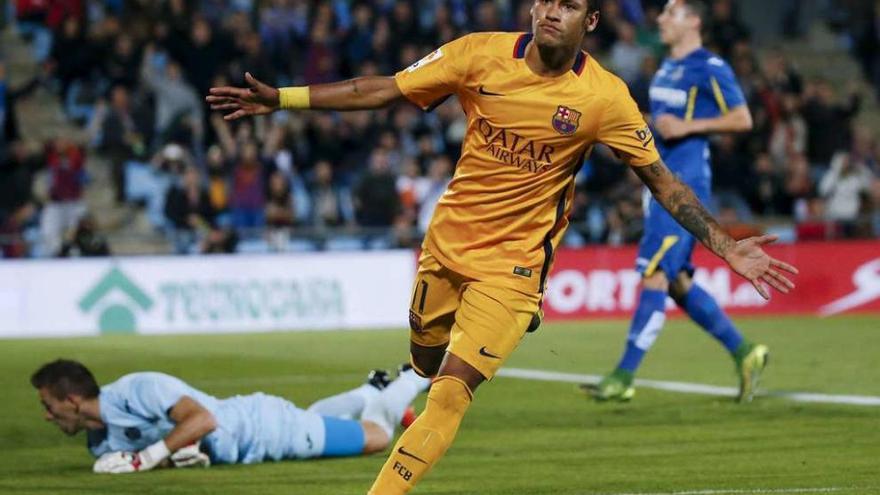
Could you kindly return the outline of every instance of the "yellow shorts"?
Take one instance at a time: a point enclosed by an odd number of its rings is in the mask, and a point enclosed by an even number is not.
[[[410,313],[411,341],[419,345],[428,347],[447,346],[447,351],[467,362],[488,379],[492,378],[505,360],[511,355],[539,311],[540,293],[529,294],[490,283],[470,279],[444,267],[428,250],[423,250],[419,262],[419,268],[414,285]]]

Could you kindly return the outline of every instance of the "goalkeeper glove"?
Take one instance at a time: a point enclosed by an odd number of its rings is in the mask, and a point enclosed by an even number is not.
[[[137,453],[127,452],[113,452],[102,455],[94,464],[93,469],[94,473],[106,473],[115,474],[128,473],[151,470],[158,465],[171,454],[163,440],[160,440]]]
[[[198,442],[195,443],[180,449],[170,456],[170,460],[175,468],[200,467],[210,467],[210,459],[206,454],[200,451]]]

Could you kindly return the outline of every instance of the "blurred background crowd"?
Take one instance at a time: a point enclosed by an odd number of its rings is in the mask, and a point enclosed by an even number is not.
[[[471,31],[529,30],[529,0],[6,0],[0,15],[4,35],[0,58],[0,251],[3,257],[99,256],[114,253],[198,253],[417,247],[437,201],[452,176],[467,123],[454,98],[427,114],[406,103],[376,112],[286,112],[230,124],[208,110],[202,98],[213,85],[241,85],[244,71],[273,86],[314,84],[367,75],[390,75],[446,42]],[[714,0],[705,30],[708,47],[725,57],[735,69],[756,121],[752,133],[713,137],[714,210],[735,236],[770,230],[792,240],[880,237],[880,150],[877,139],[877,94],[880,88],[880,12],[871,1],[811,1],[813,17],[798,0],[777,2],[778,17],[759,43],[741,19],[742,2]],[[642,187],[635,176],[599,146],[581,170],[567,245],[634,243],[642,233]],[[647,112],[649,83],[665,53],[655,25],[663,0],[602,0],[599,31],[586,39],[584,48],[627,81],[639,105]],[[47,110],[61,120],[47,133],[40,119]],[[854,73],[835,78],[837,66],[858,68]],[[810,44],[809,56],[798,55],[797,44]]]

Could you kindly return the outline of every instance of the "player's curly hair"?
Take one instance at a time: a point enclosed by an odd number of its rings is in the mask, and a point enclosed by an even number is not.
[[[79,395],[85,398],[94,398],[98,396],[100,389],[92,373],[82,364],[76,361],[63,359],[58,359],[40,367],[31,377],[30,381],[32,386],[37,389],[47,387],[52,395],[58,399],[62,399],[71,394]]]

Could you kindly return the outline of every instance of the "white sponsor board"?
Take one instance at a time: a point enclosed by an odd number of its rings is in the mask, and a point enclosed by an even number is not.
[[[407,325],[407,309],[415,267],[412,251],[319,253],[288,255],[113,258],[96,260],[0,261],[0,337],[73,336],[106,333],[207,333],[257,331],[402,327]]]

